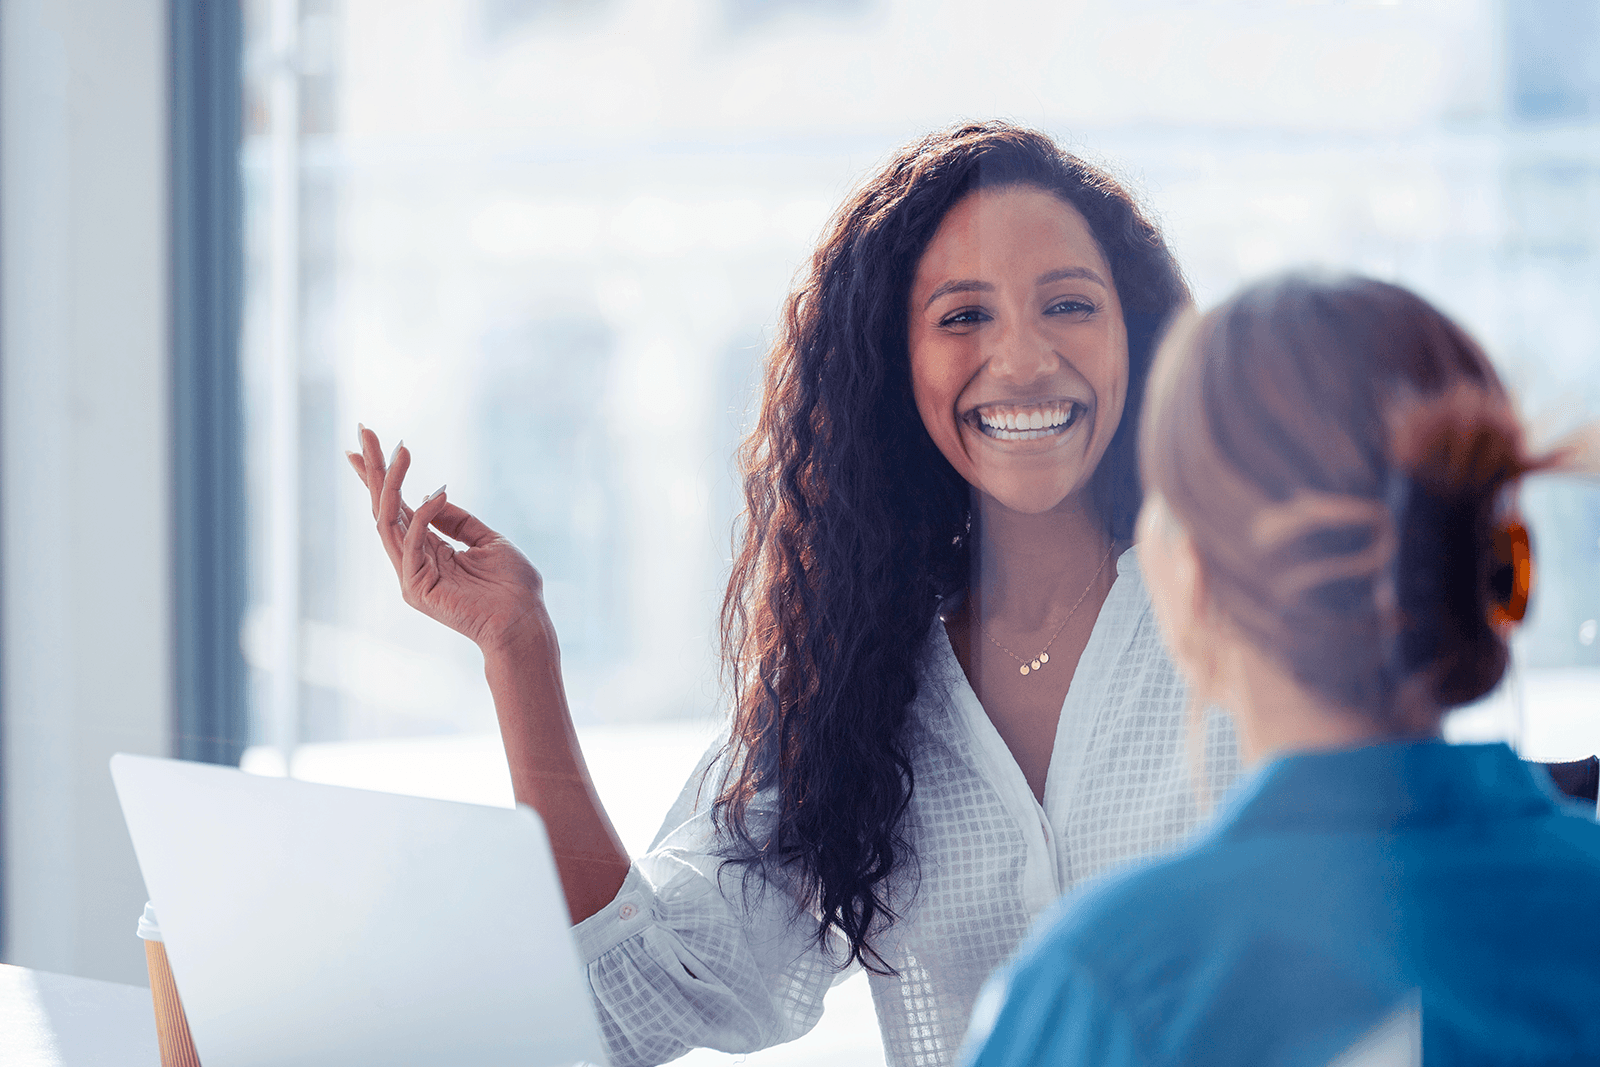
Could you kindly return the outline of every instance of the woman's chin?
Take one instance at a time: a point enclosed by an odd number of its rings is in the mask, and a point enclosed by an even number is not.
[[[1062,437],[1013,442],[995,441],[966,424],[963,428],[963,462],[956,465],[970,486],[990,504],[1021,516],[1043,516],[1073,505],[1074,498],[1086,494],[1095,466],[1104,450],[1092,437],[1093,421],[1088,419],[1079,421]]]
[[[1036,477],[1008,485],[1004,482],[980,484],[975,487],[991,506],[998,506],[1006,511],[1025,516],[1039,516],[1057,512],[1074,501],[1074,497],[1087,492],[1087,485],[1080,485],[1079,479],[1065,479],[1063,484],[1041,485]]]

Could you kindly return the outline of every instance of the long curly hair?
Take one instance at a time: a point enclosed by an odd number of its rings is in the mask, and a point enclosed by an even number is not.
[[[768,359],[758,423],[739,453],[746,503],[721,616],[722,644],[735,710],[712,811],[731,861],[789,888],[803,907],[819,916],[818,943],[846,943],[848,956],[876,973],[894,973],[869,940],[893,919],[888,878],[916,861],[898,826],[915,787],[907,726],[918,683],[917,660],[939,600],[966,586],[969,567],[969,488],[935,447],[913,403],[907,336],[909,291],[918,262],[948,210],[975,190],[1024,185],[1052,193],[1084,215],[1109,264],[1128,328],[1129,388],[1124,415],[1090,487],[1113,538],[1129,539],[1140,502],[1135,426],[1157,334],[1190,293],[1160,233],[1126,190],[1107,173],[1062,150],[1049,136],[1014,124],[993,121],[945,127],[898,151],[842,205],[790,296]]]

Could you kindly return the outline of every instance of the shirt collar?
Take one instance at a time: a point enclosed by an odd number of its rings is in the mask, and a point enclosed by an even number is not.
[[[1273,760],[1240,783],[1220,810],[1215,832],[1224,838],[1312,830],[1380,830],[1521,817],[1554,812],[1558,806],[1548,787],[1504,744],[1455,745],[1433,740],[1386,743],[1336,751],[1296,753]]]

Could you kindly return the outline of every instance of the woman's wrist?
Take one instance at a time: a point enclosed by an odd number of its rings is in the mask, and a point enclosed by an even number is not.
[[[559,662],[559,647],[553,624],[541,604],[510,621],[493,627],[476,640],[485,660],[486,670],[492,671],[496,665],[508,665],[543,659]]]
[[[561,676],[559,650],[552,627],[531,625],[503,631],[494,641],[480,641],[486,681],[492,695],[518,798],[524,802],[573,776],[574,769],[581,764]]]

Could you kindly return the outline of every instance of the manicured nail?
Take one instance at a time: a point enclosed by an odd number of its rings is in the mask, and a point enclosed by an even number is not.
[[[359,460],[360,458],[356,452],[346,450],[344,453],[349,461],[355,462]]]
[[[362,423],[358,422],[358,451],[364,450],[364,437],[366,429]]]
[[[405,443],[401,439],[394,447],[388,460],[387,466],[392,466],[397,458],[399,452]]]
[[[436,490],[425,497],[422,503],[426,504],[428,502],[444,493],[446,489],[446,485],[442,485]]]

